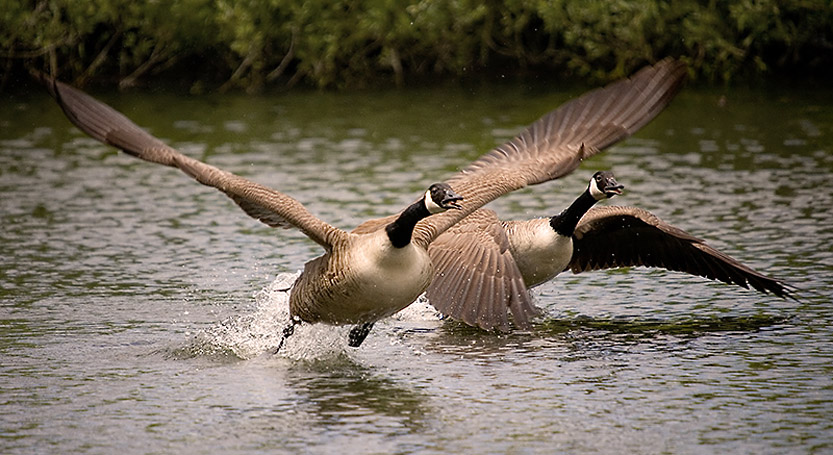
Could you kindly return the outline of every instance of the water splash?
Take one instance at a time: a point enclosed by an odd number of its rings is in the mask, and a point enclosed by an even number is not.
[[[417,300],[410,305],[399,312],[391,316],[392,321],[393,320],[404,322],[437,321],[441,320],[442,316],[429,302],[424,293],[417,298]]]
[[[278,274],[272,282],[254,294],[255,308],[253,312],[234,316],[199,331],[183,346],[171,352],[171,357],[178,358],[211,357],[229,357],[246,360],[263,355],[273,355],[281,339],[283,330],[289,322],[289,291],[300,272]],[[340,340],[340,328],[318,324],[305,324],[297,327],[294,335],[288,339],[279,355],[285,357],[296,359],[312,359],[336,355],[344,351],[346,345],[346,335],[342,337],[345,341]]]
[[[173,357],[185,358],[202,357],[230,357],[247,360],[264,355],[274,355],[289,320],[289,292],[300,272],[278,274],[272,282],[254,294],[255,308],[253,312],[232,317],[208,328],[200,330],[187,344],[173,353]],[[350,326],[333,326],[325,324],[301,324],[296,327],[294,334],[286,340],[278,356],[295,360],[317,360],[338,357],[354,350],[346,345]],[[417,301],[390,318],[398,324],[425,321],[438,321],[441,317],[422,295]],[[384,331],[384,323],[377,324],[376,333]]]

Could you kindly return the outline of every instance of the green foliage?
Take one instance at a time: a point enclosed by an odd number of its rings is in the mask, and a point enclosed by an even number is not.
[[[320,87],[351,87],[390,81],[398,85],[419,74],[458,77],[476,74],[506,75],[536,73],[586,77],[597,82],[621,77],[642,65],[669,55],[688,60],[693,75],[716,83],[795,71],[828,71],[833,59],[833,3],[829,0],[751,0],[725,1],[669,0],[415,0],[404,2],[393,0],[251,0],[243,2],[232,0],[0,0],[0,83],[30,68],[50,71],[81,85],[90,77],[117,79],[123,88],[168,71],[199,86],[221,84],[222,89],[237,87],[255,91],[268,85],[304,83]]]

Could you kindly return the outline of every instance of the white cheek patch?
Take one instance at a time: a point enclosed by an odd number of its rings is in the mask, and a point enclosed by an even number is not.
[[[424,196],[424,203],[429,213],[434,214],[439,213],[445,211],[445,209],[441,207],[433,201],[430,190],[427,190]]]
[[[592,179],[589,186],[590,194],[597,200],[601,200],[607,197],[605,193],[599,189],[597,181],[594,179]]]

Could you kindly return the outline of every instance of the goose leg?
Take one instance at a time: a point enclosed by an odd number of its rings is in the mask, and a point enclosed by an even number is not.
[[[351,330],[348,337],[348,345],[351,347],[359,347],[368,335],[370,332],[374,324],[373,322],[369,322],[354,326]]]
[[[283,335],[280,341],[278,346],[273,354],[278,354],[283,346],[286,339],[293,334],[295,330],[295,326],[301,322],[300,318],[294,317],[290,320],[290,324],[286,326],[283,330]]]

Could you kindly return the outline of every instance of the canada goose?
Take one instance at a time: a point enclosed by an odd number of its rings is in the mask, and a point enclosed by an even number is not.
[[[400,311],[418,297],[426,288],[434,272],[426,250],[429,238],[412,236],[417,221],[449,209],[465,212],[459,202],[463,199],[446,183],[432,184],[425,194],[377,231],[359,235],[340,230],[315,217],[296,200],[284,194],[181,154],[140,128],[122,114],[82,92],[58,81],[45,80],[52,94],[71,121],[84,132],[102,142],[119,148],[143,160],[178,168],[204,185],[215,187],[230,197],[249,215],[273,227],[296,227],[324,248],[325,254],[308,262],[290,292],[290,315],[293,323],[283,332],[288,337],[297,322],[321,322],[335,325],[358,324],[350,334],[350,345],[359,346],[375,321]]]
[[[519,296],[507,296],[493,290],[501,287],[526,289],[545,283],[567,269],[577,274],[585,271],[639,266],[664,268],[771,293],[780,297],[792,297],[792,288],[782,281],[762,274],[710,246],[700,239],[663,221],[648,211],[635,207],[615,206],[591,207],[596,201],[619,194],[622,187],[614,182],[611,172],[595,174],[589,186],[570,207],[557,216],[520,221],[501,221],[493,210],[479,209],[438,237],[429,248],[429,254],[436,267],[434,279],[426,292],[429,302],[444,315],[487,330],[508,331],[508,312],[513,310],[513,320],[522,327],[528,326],[526,315],[515,316],[513,297],[528,301],[532,298],[526,290]],[[609,186],[592,198],[594,185],[607,173]],[[483,258],[506,256],[501,269]]]
[[[435,188],[442,193],[439,199],[429,198],[431,191],[398,214],[364,223],[348,234],[314,217],[297,201],[289,196],[183,155],[143,130],[117,111],[78,90],[44,76],[40,76],[71,121],[91,137],[145,160],[178,168],[201,183],[221,190],[234,200],[247,214],[273,227],[295,227],[325,248],[325,254],[308,262],[290,292],[290,325],[284,330],[284,339],[290,336],[298,322],[322,322],[337,325],[356,325],[350,334],[350,346],[359,346],[375,321],[406,307],[427,287],[434,272],[425,249],[437,236],[475,210],[502,195],[525,186],[559,178],[577,168],[581,161],[644,125],[665,107],[679,89],[686,69],[682,63],[667,59],[643,69],[632,77],[588,93],[547,114],[511,141],[482,156],[456,176]],[[430,201],[436,202],[441,213],[431,214]],[[535,312],[531,303],[527,311]]]

